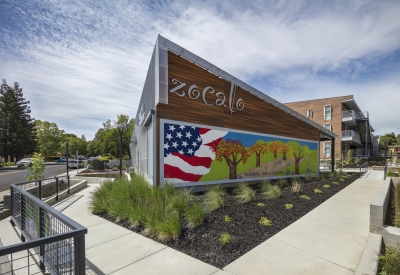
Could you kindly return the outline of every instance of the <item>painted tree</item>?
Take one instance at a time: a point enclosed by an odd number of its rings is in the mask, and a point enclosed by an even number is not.
[[[211,145],[212,150],[216,155],[216,159],[219,161],[225,160],[228,165],[230,170],[229,175],[229,179],[237,179],[237,165],[241,162],[245,164],[250,154],[249,150],[241,144],[240,140],[235,140],[229,139],[225,141],[221,140],[216,146]]]
[[[302,146],[299,144],[292,146],[291,158],[292,156],[295,161],[295,174],[300,174],[300,164],[301,160],[306,159],[310,156],[311,152],[311,151],[306,145]]]
[[[278,152],[283,155],[283,160],[286,160],[287,159],[287,155],[288,153],[290,154],[291,147],[289,145],[285,144],[281,144],[279,148],[278,147]]]
[[[281,142],[277,141],[273,141],[269,146],[269,152],[274,154],[274,158],[277,158],[277,154],[282,144]]]
[[[260,159],[261,154],[266,154],[268,151],[268,147],[266,143],[264,142],[259,142],[261,143],[256,143],[249,148],[249,153],[252,154],[256,154],[256,167],[260,167],[261,164]]]

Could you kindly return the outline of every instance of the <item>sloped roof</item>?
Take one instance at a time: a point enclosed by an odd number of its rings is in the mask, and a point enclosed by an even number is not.
[[[284,111],[297,118],[318,129],[320,132],[321,139],[329,139],[333,137],[337,137],[337,135],[331,131],[304,116],[265,94],[257,89],[251,86],[228,73],[193,53],[162,36],[158,35],[158,46],[169,50],[203,68],[207,71],[234,84],[239,87],[263,100]]]

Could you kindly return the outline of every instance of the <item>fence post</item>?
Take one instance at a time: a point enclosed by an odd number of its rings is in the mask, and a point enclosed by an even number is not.
[[[70,177],[71,176],[67,175],[68,187],[68,194],[70,194]]]
[[[40,238],[44,238],[45,236],[45,225],[44,218],[45,214],[43,209],[40,206],[39,208],[39,218]],[[46,246],[42,245],[40,247],[40,268],[43,273],[45,272],[44,258],[45,252],[45,247]]]
[[[59,193],[58,195],[59,191],[59,186],[58,177],[56,177],[56,201],[58,201],[59,197]]]
[[[25,198],[22,193],[20,197],[21,199],[20,211],[21,213],[21,238],[23,242],[25,242],[25,238],[22,232],[25,230],[25,224],[26,218],[25,207],[26,201],[25,203]]]
[[[82,236],[74,237],[74,254],[75,270],[75,274],[80,275],[85,274],[85,235],[80,235]]]
[[[42,200],[42,182],[43,181],[39,180],[39,200]]]

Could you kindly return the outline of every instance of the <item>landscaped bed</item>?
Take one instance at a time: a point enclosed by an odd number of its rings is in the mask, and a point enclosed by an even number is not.
[[[163,191],[154,189],[147,198],[138,198],[138,194],[146,193],[145,188],[134,187],[136,183],[125,183],[126,187],[119,186],[120,191],[111,191],[111,184],[106,184],[99,190],[94,193],[91,205],[91,210],[98,215],[133,231],[144,235],[155,240],[162,241],[168,246],[219,268],[224,267],[300,218],[358,178],[357,174],[339,174],[325,173],[313,182],[301,183],[301,191],[298,191],[300,179],[296,179],[286,187],[280,189],[275,185],[286,186],[286,180],[256,185],[250,187],[242,184],[239,192],[237,187],[224,190],[217,188],[205,193],[192,196],[185,192],[179,192],[169,187]],[[138,186],[142,184],[143,180],[136,176],[131,181],[138,181]],[[123,205],[115,206],[112,201],[124,201]],[[157,211],[149,210],[152,204]],[[281,193],[279,198],[271,199],[279,194],[279,189]],[[133,210],[132,205],[138,205],[138,209]],[[239,202],[239,200],[251,200],[248,202]],[[213,210],[223,203],[223,207]],[[111,193],[119,194],[112,198]]]

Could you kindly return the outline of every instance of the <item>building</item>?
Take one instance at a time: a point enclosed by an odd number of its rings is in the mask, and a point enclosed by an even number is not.
[[[388,146],[387,151],[388,149],[388,155],[393,156],[395,156],[400,157],[400,145],[390,145],[392,146]]]
[[[151,60],[137,112],[130,145],[132,164],[136,172],[143,173],[154,186],[163,186],[165,181],[178,187],[191,186],[201,189],[208,184],[233,183],[267,179],[295,177],[301,175],[317,175],[319,166],[319,141],[335,140],[335,134],[306,117],[296,112],[196,55],[161,36],[158,36]]]
[[[366,158],[374,156],[378,153],[379,141],[375,139],[373,134],[374,130],[370,123],[369,112],[363,112],[354,99],[352,95],[345,96],[319,99],[287,103],[285,105],[289,107],[335,133],[338,137],[335,142],[335,150],[332,150],[332,141],[322,141],[320,144],[320,158],[330,158],[333,151],[337,154],[341,153],[344,157],[351,148],[353,151],[353,157],[362,158]]]

